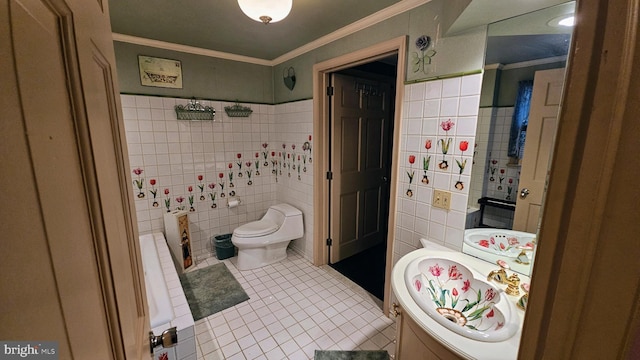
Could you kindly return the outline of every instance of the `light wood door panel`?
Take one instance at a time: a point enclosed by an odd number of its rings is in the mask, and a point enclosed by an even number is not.
[[[141,267],[131,185],[115,71],[115,59],[106,2],[88,2],[77,0],[52,0],[48,1],[8,1],[0,10],[2,33],[3,68],[10,73],[2,84],[3,104],[11,104],[13,110],[3,120],[3,137],[11,138],[12,148],[3,147],[3,169],[22,169],[2,177],[2,199],[17,205],[19,210],[11,215],[12,223],[2,232],[16,241],[1,241],[2,294],[0,302],[3,311],[0,338],[20,340],[46,339],[59,342],[59,358],[72,359],[103,358],[149,358],[148,341],[149,326]],[[6,191],[17,188],[29,189],[28,194]],[[35,284],[47,292],[26,291]],[[7,208],[0,215],[8,219]]]
[[[551,155],[553,151],[564,81],[564,68],[540,71],[535,73],[527,131],[516,203],[516,210],[514,216],[513,229],[533,233],[537,232],[541,208],[546,188],[548,173],[550,167]],[[520,194],[524,191],[529,193],[524,197]]]

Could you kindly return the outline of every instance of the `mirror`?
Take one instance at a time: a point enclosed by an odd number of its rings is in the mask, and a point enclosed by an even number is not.
[[[538,211],[523,216],[521,211],[516,212],[518,205],[523,209],[524,200],[518,200],[521,194],[526,198],[529,174],[522,169],[530,167],[535,155],[536,140],[529,140],[528,153],[523,152],[527,125],[531,125],[529,134],[535,134],[534,118],[528,123],[529,106],[534,107],[540,105],[530,104],[534,76],[537,71],[565,68],[573,27],[561,22],[574,14],[575,2],[572,1],[489,24],[485,64],[471,177],[463,252],[494,263],[499,259],[506,260],[512,269],[526,275],[530,275],[535,254],[535,235],[539,221]],[[554,72],[560,97],[562,88],[563,70],[559,70],[559,76]],[[547,142],[545,155],[552,153],[553,134]],[[514,122],[514,113],[524,114],[522,122]],[[537,195],[542,198],[544,194],[544,183]],[[537,167],[546,169],[549,165],[537,163]],[[523,217],[529,217],[527,226],[523,225]],[[544,76],[538,72],[539,79]]]

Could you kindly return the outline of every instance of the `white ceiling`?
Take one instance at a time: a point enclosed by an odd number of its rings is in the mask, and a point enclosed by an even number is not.
[[[469,4],[451,26],[447,29],[447,34],[453,34],[476,26],[493,23],[557,5],[568,2],[565,0],[470,0]]]
[[[569,49],[571,35],[574,28],[552,26],[548,23],[552,20],[574,14],[575,2],[572,1],[565,3],[489,24],[485,64],[509,64],[520,63],[538,59],[557,58],[567,55]]]

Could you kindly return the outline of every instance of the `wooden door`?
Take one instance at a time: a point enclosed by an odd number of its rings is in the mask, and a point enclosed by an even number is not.
[[[3,174],[0,178],[2,229],[0,272],[1,339],[57,341],[59,347],[58,356],[62,359],[137,359],[149,357],[148,340],[149,324],[142,276],[129,166],[127,156],[107,2],[73,0],[25,1],[3,0],[0,12],[0,52],[4,78],[0,85],[4,115],[0,132],[1,166]]]
[[[369,248],[386,240],[389,197],[389,137],[392,114],[391,110],[392,96],[390,84],[341,74],[332,74],[334,93],[331,100],[332,112],[331,166],[333,177],[331,188],[330,232],[332,241],[330,251],[330,262],[334,263]]]
[[[564,82],[565,68],[540,71],[535,73],[527,131],[516,203],[516,210],[514,215],[513,230],[537,233],[538,225],[542,203],[545,193],[548,174],[550,167],[551,155],[553,151]]]

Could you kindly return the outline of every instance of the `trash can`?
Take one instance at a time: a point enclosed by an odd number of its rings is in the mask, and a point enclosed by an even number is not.
[[[220,260],[226,259],[235,256],[235,248],[231,241],[232,234],[223,234],[215,236],[213,240],[217,258]]]

